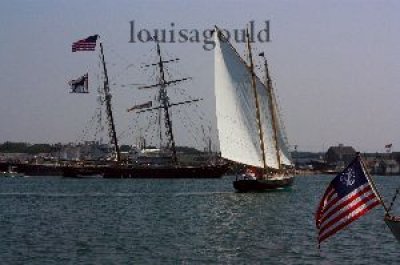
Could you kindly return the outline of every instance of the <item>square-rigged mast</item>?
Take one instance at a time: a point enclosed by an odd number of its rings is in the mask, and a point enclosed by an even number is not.
[[[143,89],[159,87],[159,96],[160,106],[156,107],[143,109],[135,113],[139,113],[154,110],[163,110],[164,114],[166,133],[168,138],[172,153],[172,159],[174,164],[177,165],[178,163],[176,147],[175,139],[172,127],[172,122],[170,112],[170,107],[185,104],[199,101],[200,99],[189,100],[176,103],[170,103],[167,91],[167,87],[171,85],[191,79],[190,77],[173,80],[166,80],[165,73],[165,69],[164,64],[179,61],[179,59],[163,60],[161,53],[160,45],[156,37],[155,39],[157,51],[158,58],[158,62],[153,64],[144,65],[148,67],[153,66],[158,66],[159,74],[160,74],[159,83],[147,86],[138,87],[139,89]]]

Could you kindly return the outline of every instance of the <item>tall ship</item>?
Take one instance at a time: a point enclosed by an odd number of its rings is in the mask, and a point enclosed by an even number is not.
[[[249,34],[247,30],[247,49],[249,57],[248,63],[243,59],[220,30],[216,26],[215,31],[215,83],[216,111],[218,132],[221,156],[239,165],[236,179],[233,183],[234,188],[240,192],[255,191],[270,191],[290,187],[294,180],[294,169],[282,120],[279,114],[277,102],[268,69],[267,61],[263,53],[259,55],[264,59],[265,77],[264,83],[255,73]]]
[[[156,111],[160,113],[160,120],[159,124],[165,127],[165,133],[167,140],[167,144],[160,148],[159,157],[152,162],[148,163],[137,163],[122,159],[117,137],[116,128],[112,111],[110,87],[102,42],[100,42],[100,49],[104,78],[103,91],[106,110],[109,137],[112,145],[114,153],[113,160],[101,165],[90,166],[74,165],[65,166],[62,168],[64,176],[82,176],[101,175],[106,178],[216,178],[220,177],[228,170],[229,164],[222,159],[216,158],[200,162],[185,162],[180,160],[177,150],[173,125],[171,115],[171,108],[181,105],[199,101],[200,99],[189,100],[180,102],[171,102],[166,88],[189,79],[185,78],[174,80],[167,80],[165,70],[165,64],[180,59],[166,60],[163,59],[159,42],[155,39],[157,54],[157,62],[146,65],[146,67],[156,67],[158,72],[158,83],[147,86],[139,87],[139,89],[157,89],[157,97],[154,103],[151,101],[131,107],[126,111],[137,113]],[[163,122],[160,121],[163,116]]]

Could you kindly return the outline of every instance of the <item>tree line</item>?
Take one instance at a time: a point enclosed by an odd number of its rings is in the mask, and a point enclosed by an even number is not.
[[[34,144],[22,142],[7,142],[0,144],[0,153],[25,153],[30,154],[49,153],[53,153],[60,152],[64,146],[64,145],[60,143],[56,144]],[[200,151],[191,147],[182,146],[178,146],[177,151],[182,152],[186,152],[195,153]],[[121,145],[119,149],[123,152],[127,152],[132,148],[128,145]]]

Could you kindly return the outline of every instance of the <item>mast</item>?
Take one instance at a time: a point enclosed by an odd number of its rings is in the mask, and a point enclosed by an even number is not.
[[[157,53],[159,57],[159,61],[158,63],[160,74],[160,92],[159,90],[160,100],[161,106],[164,111],[166,128],[167,128],[167,135],[169,136],[171,144],[172,155],[173,163],[176,164],[178,163],[177,159],[176,148],[174,137],[172,129],[172,123],[170,118],[169,109],[169,100],[166,89],[165,90],[167,82],[165,79],[165,75],[162,57],[161,55],[160,46],[158,41],[156,37]]]
[[[266,75],[266,84],[268,92],[268,95],[270,103],[269,105],[271,114],[273,131],[274,135],[273,136],[275,144],[276,152],[276,154],[278,162],[279,169],[281,169],[281,159],[280,155],[278,137],[277,116],[276,107],[274,103],[274,99],[272,82],[271,78],[269,74],[267,59],[265,57],[264,52],[259,55],[262,56],[264,60],[264,63]]]
[[[105,79],[104,82],[104,88],[105,98],[106,108],[107,118],[109,126],[109,130],[108,131],[111,142],[114,146],[116,154],[116,159],[119,163],[120,159],[120,152],[118,142],[117,140],[115,127],[112,110],[111,101],[111,97],[112,97],[110,93],[109,82],[107,71],[104,54],[102,42],[100,42],[100,47],[102,62]]]
[[[172,62],[179,61],[179,59],[163,60],[160,49],[159,41],[158,41],[157,37],[153,37],[156,43],[157,52],[159,60],[155,63],[145,65],[145,67],[158,66],[160,75],[159,83],[155,84],[146,86],[139,87],[139,89],[146,89],[151,88],[160,87],[158,99],[161,105],[156,107],[151,107],[140,110],[135,113],[157,110],[164,110],[164,117],[165,121],[166,133],[169,139],[170,148],[172,152],[172,157],[174,165],[178,165],[177,153],[176,149],[175,138],[173,133],[171,116],[170,115],[169,108],[175,106],[195,102],[199,101],[200,99],[189,100],[175,103],[170,103],[169,98],[167,92],[167,87],[174,84],[191,79],[190,77],[183,78],[174,80],[166,80],[164,68],[164,64]],[[162,138],[161,131],[161,126],[160,128],[160,133],[159,137]],[[161,124],[159,119],[159,125]]]
[[[247,44],[248,50],[249,52],[250,70],[252,78],[251,82],[255,99],[256,111],[256,120],[258,128],[258,132],[260,141],[260,145],[262,154],[263,166],[264,166],[263,170],[265,174],[267,167],[265,153],[264,137],[262,128],[261,123],[260,113],[259,100],[256,87],[256,76],[254,71],[254,67],[251,50],[249,32],[246,28]]]

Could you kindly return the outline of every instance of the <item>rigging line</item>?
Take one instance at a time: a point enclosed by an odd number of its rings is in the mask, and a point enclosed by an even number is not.
[[[135,116],[132,120],[132,124],[133,128],[132,129],[131,134],[133,138],[132,142],[134,142],[134,141],[136,137],[136,144],[139,137],[139,141],[140,141],[142,140],[140,139],[144,136],[141,135],[141,131],[139,127],[138,126],[138,118]],[[139,143],[139,147],[140,146],[140,142]]]
[[[92,124],[94,120],[97,116],[98,112],[97,114],[97,110],[96,108],[94,115],[92,115],[91,119],[87,122],[83,130],[82,131],[82,135],[80,137],[76,137],[81,141],[85,138],[86,138],[86,136],[90,127],[92,127]]]
[[[115,49],[107,47],[111,54],[114,54],[119,60],[124,62],[127,66],[126,66],[121,70],[115,73],[114,72],[112,76],[110,79],[110,83],[112,83],[113,82],[123,74],[127,73],[130,68],[134,66],[135,65],[130,62],[124,57],[119,54]],[[118,65],[118,62],[114,62],[110,61],[108,62],[113,66]],[[108,46],[107,44],[106,46]]]
[[[203,132],[202,132],[200,127],[197,125],[201,123],[200,122],[196,123],[194,123],[194,120],[190,119],[189,118],[190,127],[192,132],[192,136],[193,136],[197,144],[200,146],[201,144],[199,141],[199,139],[202,139],[203,141],[202,146],[203,146],[207,143],[204,141],[204,137],[198,137],[200,136],[204,136]],[[201,124],[201,126],[204,126],[204,124]],[[189,117],[185,118],[188,119],[188,118]]]
[[[148,121],[147,127],[145,127],[144,132],[145,135],[147,135],[152,125],[154,115],[150,114],[148,119],[149,123]]]
[[[192,141],[193,139],[198,146],[201,144],[198,141],[198,133],[197,136],[195,130],[199,128],[196,125],[195,127],[194,121],[189,119],[187,113],[179,110],[178,112],[179,117],[180,116],[181,119],[180,120],[182,123],[185,129],[187,129],[188,133],[192,136]],[[188,124],[187,122],[188,120]]]
[[[395,195],[394,195],[390,204],[388,208],[388,213],[390,212],[396,199],[398,194],[399,194],[400,190],[400,187],[396,189]]]
[[[115,73],[114,72],[110,78],[110,84],[114,85],[118,85],[119,84],[115,81],[118,80],[123,74],[127,74],[130,69],[130,67],[125,67],[125,68]]]
[[[285,142],[284,143],[288,145],[289,142],[287,136],[286,131],[286,127],[284,121],[284,115],[281,110],[280,105],[277,104],[280,102],[279,97],[278,93],[277,95],[275,88],[274,91],[274,102],[276,109],[280,130],[279,130],[283,137]]]
[[[125,139],[125,135],[128,131],[130,129],[129,125],[128,128],[124,130],[118,135],[118,138],[121,142],[121,140]]]
[[[113,54],[117,56],[117,58],[118,56],[120,60],[126,62],[124,63],[130,64],[130,62],[125,58],[127,57],[125,57],[120,54],[113,48],[109,48],[108,50]]]
[[[130,125],[131,129],[131,133],[132,137],[138,136],[142,136],[140,135],[140,131],[138,127],[138,119],[136,116],[132,118],[131,127]],[[139,135],[136,134],[139,132]]]
[[[142,55],[140,60],[138,61],[147,62],[156,62],[157,60],[155,54],[157,54],[156,52],[156,48],[152,46],[152,48],[146,50],[148,51],[148,52]],[[153,67],[146,67],[147,63],[141,63],[139,66],[139,68],[144,69],[151,68],[155,68]]]
[[[196,117],[197,115],[201,120],[205,120],[205,118],[204,118],[206,115],[200,107],[199,102],[193,102],[193,108],[196,108],[196,115],[197,113]],[[193,100],[193,98],[189,96],[189,99],[192,100]],[[210,123],[210,121],[207,122]]]
[[[193,106],[197,109],[196,113],[199,114],[195,116],[198,116],[200,120],[205,120],[204,117],[206,116],[205,114],[200,107],[199,103],[198,102],[194,102],[192,106],[195,105]],[[185,90],[181,89],[178,89],[178,93],[182,96],[190,99],[191,100],[195,99],[189,95],[187,95]],[[210,124],[210,121],[207,122]]]
[[[190,125],[194,125],[192,126],[191,127],[195,129],[199,129],[198,126],[195,126],[197,123],[194,122],[194,119],[190,119],[187,117],[190,117],[186,109],[184,108],[181,109],[184,116],[183,118],[186,120],[186,119],[189,120]],[[195,116],[191,116],[194,117],[195,117],[199,118],[196,114]]]

